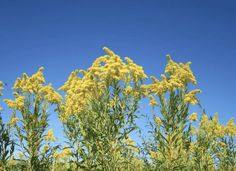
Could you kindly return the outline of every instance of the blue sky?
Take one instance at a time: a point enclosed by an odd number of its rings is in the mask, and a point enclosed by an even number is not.
[[[11,90],[14,80],[24,72],[32,75],[41,66],[45,67],[44,75],[48,83],[52,83],[54,88],[59,88],[67,79],[70,72],[75,69],[87,69],[97,57],[104,54],[102,47],[106,45],[122,57],[129,56],[138,64],[143,66],[147,74],[158,76],[163,72],[166,62],[166,55],[170,54],[178,62],[192,61],[192,68],[198,80],[198,86],[203,92],[199,97],[208,114],[219,113],[219,117],[223,123],[236,114],[236,93],[235,89],[236,85],[236,13],[234,1],[209,1],[205,0],[193,1],[184,0],[172,1],[147,0],[147,1],[135,0],[105,1],[79,0],[61,1],[63,0],[19,1],[7,1],[1,0],[0,5],[0,80],[9,84],[5,88],[3,98],[11,97]],[[61,129],[56,114],[52,113],[50,123],[60,137]],[[2,114],[5,121],[10,114],[4,103],[0,103],[6,110]]]

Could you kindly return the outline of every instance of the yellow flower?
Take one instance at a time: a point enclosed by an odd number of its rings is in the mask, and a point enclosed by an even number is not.
[[[198,102],[198,100],[196,96],[197,92],[198,93],[202,91],[198,89],[194,89],[196,90],[193,90],[186,94],[184,98],[184,101],[193,105],[197,104]]]
[[[40,89],[40,93],[42,93],[42,95],[48,102],[53,103],[59,103],[62,99],[62,98],[59,93],[57,93],[52,87],[50,83],[49,85],[45,86]]]
[[[45,138],[46,141],[54,141],[55,143],[56,139],[54,135],[53,130],[54,129],[49,129],[47,133],[44,138]]]
[[[152,106],[157,106],[158,104],[155,98],[151,95],[149,95],[150,101],[149,105]]]
[[[125,90],[125,92],[128,96],[129,95],[132,93],[133,89],[131,86],[127,86]]]
[[[197,121],[198,117],[197,118],[197,114],[198,113],[194,112],[189,116],[189,120],[192,121]]]
[[[80,71],[81,77],[79,75],[79,71],[77,70],[73,71],[70,75],[68,79],[64,84],[59,90],[65,91],[66,95],[65,100],[62,105],[63,106],[60,113],[60,118],[65,122],[70,116],[77,115],[86,111],[88,103],[93,97],[98,96],[103,94],[104,88],[106,88],[115,82],[121,82],[127,85],[131,85],[129,84],[133,83],[137,84],[139,80],[141,82],[146,76],[141,66],[139,66],[133,62],[130,58],[125,58],[126,62],[124,62],[121,58],[108,48],[104,48],[104,51],[108,54],[103,56],[99,57],[93,62],[92,66],[85,71]],[[143,89],[134,88],[127,86],[125,90],[125,95],[139,97],[143,92],[140,91]]]
[[[44,153],[48,152],[49,148],[49,146],[48,145],[44,145],[43,148],[43,153]]]
[[[19,120],[19,118],[15,117],[11,118],[11,119],[9,123],[11,126],[15,126],[16,124]]]
[[[135,144],[133,140],[129,137],[125,139],[124,138],[123,143],[129,146],[134,146]]]
[[[163,122],[162,121],[160,117],[155,117],[155,122],[157,126],[161,126],[159,125]]]
[[[15,100],[4,99],[4,102],[6,102],[8,106],[8,107],[18,110],[23,110],[23,109],[25,105],[25,96],[20,96],[19,94],[15,93],[14,92],[15,98]]]
[[[0,81],[0,96],[2,96],[2,92],[1,92],[3,89],[3,85],[4,85],[2,81]]]
[[[51,84],[44,86],[45,80],[43,74],[43,67],[41,67],[37,72],[30,77],[25,73],[23,75],[22,80],[21,78],[17,78],[13,87],[14,88],[12,89],[16,91],[12,93],[15,95],[15,99],[14,100],[6,99],[4,100],[10,108],[12,108],[19,111],[23,110],[26,104],[25,101],[25,97],[28,97],[23,93],[34,94],[34,97],[38,97],[36,98],[40,100],[42,99],[46,100],[50,103],[58,103],[61,101],[62,97],[52,88]]]
[[[72,152],[69,147],[64,147],[63,151],[60,153],[54,153],[54,156],[57,158],[61,159],[65,159],[71,156]]]
[[[234,118],[230,119],[226,126],[226,133],[230,136],[236,136],[236,126],[234,122],[234,119],[232,119]]]

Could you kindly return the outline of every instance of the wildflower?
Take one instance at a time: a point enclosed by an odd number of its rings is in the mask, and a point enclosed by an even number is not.
[[[189,116],[189,120],[192,121],[197,121],[198,117],[197,119],[197,114],[198,113],[194,112]]]
[[[24,108],[25,104],[25,96],[21,96],[18,94],[17,93],[15,100],[4,99],[4,102],[6,102],[8,106],[8,107],[18,110],[22,110]]]
[[[58,154],[58,157],[62,159],[67,159],[65,158],[71,157],[69,156],[73,153],[72,152],[69,148],[70,147],[64,147],[63,151],[62,152]]]
[[[133,89],[131,86],[127,86],[125,90],[125,92],[128,96],[129,95],[132,93]]]
[[[155,117],[155,122],[157,126],[161,126],[160,125],[162,121],[160,117]]]
[[[47,133],[44,138],[45,138],[46,141],[54,141],[55,143],[56,139],[54,135],[53,130],[54,129],[49,129]]]
[[[134,146],[135,144],[133,140],[129,137],[125,139],[124,138],[123,143],[129,146]]]
[[[151,95],[149,95],[150,101],[149,106],[157,106],[158,104],[155,98]]]
[[[3,89],[3,83],[4,82],[0,81],[0,96],[2,96],[2,92],[1,92]]]
[[[11,119],[9,123],[11,126],[15,126],[16,124],[19,120],[19,118],[15,117],[11,118]]]
[[[236,126],[234,122],[234,119],[230,119],[226,126],[226,133],[230,136],[236,136]]]
[[[184,98],[184,101],[193,105],[197,103],[198,103],[198,98],[197,100],[196,95],[199,91],[200,92],[202,91],[198,89],[194,89],[196,90],[193,90],[186,94]]]
[[[104,48],[104,51],[108,54],[103,56],[99,57],[93,62],[92,66],[85,71],[81,71],[82,73],[82,77],[78,76],[79,71],[77,70],[73,71],[70,75],[68,79],[60,89],[66,93],[65,102],[61,105],[63,106],[63,110],[60,115],[64,122],[70,115],[76,115],[81,113],[87,109],[88,102],[93,98],[95,94],[99,95],[103,93],[104,88],[108,86],[113,82],[122,82],[126,84],[126,85],[130,85],[131,82],[135,84],[147,77],[144,72],[142,67],[136,64],[129,58],[125,58],[125,62],[121,58],[108,48]],[[139,97],[143,93],[141,88],[139,89],[135,87],[127,86],[125,90],[125,95]]]
[[[43,149],[43,153],[44,153],[48,152],[49,148],[50,147],[46,144],[47,145],[44,145]]]

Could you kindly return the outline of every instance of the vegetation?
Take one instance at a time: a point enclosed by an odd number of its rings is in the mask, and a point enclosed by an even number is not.
[[[108,48],[104,48],[106,55],[97,58],[88,70],[76,70],[71,73],[68,79],[57,92],[50,84],[46,85],[42,68],[30,77],[24,73],[22,78],[17,78],[13,88],[14,100],[5,99],[7,106],[12,109],[11,118],[7,124],[3,124],[0,116],[0,170],[13,171],[17,170],[28,171],[67,171],[95,170],[116,171],[125,170],[130,171],[187,170],[232,171],[236,170],[236,145],[235,141],[236,126],[232,117],[226,125],[221,124],[218,119],[218,114],[208,118],[197,97],[201,90],[189,88],[196,86],[197,81],[190,67],[190,62],[184,63],[177,63],[168,55],[168,62],[164,72],[159,79],[153,76],[148,77],[142,68],[129,58],[122,59]],[[140,145],[131,139],[131,134],[135,134],[140,127],[136,122],[140,116],[139,111],[142,99],[149,99],[152,110],[152,117],[148,123],[150,135],[142,136],[143,140]],[[63,125],[64,134],[67,139],[64,146],[55,144],[56,139],[51,128],[49,130],[48,112],[51,104]],[[203,113],[190,112],[196,104]],[[3,90],[3,83],[0,81],[0,91]],[[59,95],[62,90],[64,96]]]

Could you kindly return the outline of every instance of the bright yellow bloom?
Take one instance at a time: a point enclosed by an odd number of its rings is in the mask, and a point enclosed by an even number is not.
[[[133,83],[137,83],[147,77],[144,73],[142,67],[137,65],[129,58],[125,58],[127,63],[122,60],[121,58],[108,48],[104,48],[104,51],[108,54],[103,56],[99,57],[93,62],[92,66],[85,71],[80,69],[81,77],[78,70],[73,71],[70,75],[68,79],[60,89],[66,93],[65,101],[60,108],[60,118],[65,122],[67,118],[73,115],[77,115],[81,113],[87,109],[87,105],[91,98],[101,95],[106,87],[111,85],[114,82],[121,82],[127,85],[126,89],[124,93],[127,95],[137,96],[141,94],[141,91],[136,89],[129,86],[131,82]]]
[[[46,141],[54,141],[55,143],[56,139],[54,135],[53,130],[54,129],[49,129],[47,134],[46,134],[44,138],[45,138]]]
[[[1,92],[3,89],[3,85],[4,85],[2,81],[0,81],[0,96],[2,96],[2,92]]]
[[[133,140],[129,137],[125,139],[124,138],[123,143],[129,146],[134,146],[135,144]]]
[[[19,90],[23,92],[23,93],[27,92],[30,93],[30,94],[39,92],[39,91],[42,87],[45,82],[45,80],[43,74],[43,67],[41,67],[37,72],[30,77],[25,73],[23,75],[22,79],[18,78],[17,79],[13,87],[14,90]]]
[[[133,88],[131,86],[127,86],[125,90],[125,94],[128,95],[129,95],[133,92]]]
[[[21,78],[17,78],[13,87],[13,89],[16,91],[12,93],[15,95],[15,100],[6,99],[4,100],[10,108],[11,108],[22,111],[26,104],[25,101],[25,97],[28,97],[24,94],[26,93],[30,94],[34,94],[36,99],[40,100],[44,99],[50,103],[58,103],[61,101],[62,97],[52,88],[51,84],[44,86],[45,80],[43,74],[43,67],[41,67],[37,72],[30,77],[25,73],[23,75],[22,80]],[[21,92],[20,94],[17,92]]]
[[[189,83],[191,83],[196,84],[196,80],[190,68],[190,66],[191,62],[187,62],[186,64],[182,64],[182,63],[179,64],[173,61],[169,55],[168,56],[168,62],[165,71],[166,75],[162,74],[161,76],[162,80],[159,81],[158,79],[153,76],[151,77],[153,81],[153,83],[151,84],[149,84],[149,88],[150,92],[155,94],[155,95],[159,96],[169,91],[171,91],[179,88],[183,88]]]
[[[62,99],[62,97],[58,94],[60,93],[57,93],[52,87],[50,83],[49,85],[45,86],[40,89],[40,93],[42,93],[42,95],[48,102],[53,103],[59,103]]]
[[[234,122],[234,119],[232,119],[234,118],[230,119],[226,126],[226,133],[230,136],[236,136],[236,126]]]
[[[197,92],[198,93],[202,91],[198,89],[194,89],[196,90],[193,90],[186,94],[184,98],[184,101],[193,105],[197,104],[198,102],[198,100],[196,96]]]
[[[189,120],[192,121],[197,121],[198,117],[197,118],[197,114],[198,113],[194,112],[189,116]]]
[[[71,156],[72,152],[69,147],[64,147],[63,151],[60,153],[55,152],[54,155],[55,158],[61,159],[65,159]]]
[[[14,93],[15,97],[15,100],[4,99],[4,102],[6,102],[8,106],[9,107],[16,110],[23,110],[23,109],[25,105],[25,96],[22,96],[17,93]]]
[[[149,105],[152,106],[157,106],[158,104],[155,98],[151,95],[149,95],[150,101]]]
[[[168,61],[168,63],[165,70],[165,73],[169,73],[170,74],[170,78],[173,79],[179,80],[180,87],[181,87],[186,84],[191,82],[195,84],[196,84],[196,80],[195,77],[192,72],[190,68],[190,66],[191,62],[187,62],[186,64],[181,64],[183,63],[178,64],[171,59],[170,55],[167,55]]]

